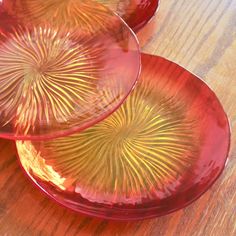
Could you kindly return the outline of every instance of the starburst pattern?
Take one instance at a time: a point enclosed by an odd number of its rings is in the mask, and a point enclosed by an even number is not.
[[[0,87],[1,91],[0,98],[1,117],[0,122],[0,136],[16,139],[40,139],[58,137],[88,127],[105,117],[120,105],[132,88],[138,77],[140,65],[140,58],[137,40],[131,31],[118,16],[100,4],[89,1],[78,1],[74,0],[64,1],[46,1],[21,0],[17,1],[7,1],[4,5],[6,22],[14,18],[15,23],[5,29],[0,36]],[[127,60],[131,64],[127,70]]]
[[[22,20],[26,24],[31,24],[32,20],[36,25],[45,22],[49,22],[55,27],[64,27],[72,29],[79,27],[84,34],[98,34],[106,32],[120,31],[120,27],[123,27],[123,25],[120,21],[115,14],[114,14],[107,8],[95,1],[89,0],[46,0],[48,1],[40,0],[16,0],[11,3],[9,0],[6,6],[6,10],[11,14]]]
[[[135,31],[136,31],[145,25],[152,17],[155,13],[159,4],[159,0],[82,0],[46,0],[48,1],[40,0],[6,0],[3,7],[6,9],[7,13],[24,21],[25,24],[31,24],[32,20],[36,24],[43,22],[41,21],[49,22],[55,26],[60,26],[63,24],[67,27],[73,28],[78,27],[83,29],[84,33],[93,34],[103,33],[118,34],[122,32],[123,23],[121,23],[113,12],[115,12]]]
[[[161,193],[168,195],[181,183],[177,181],[184,175],[186,170],[194,163],[197,152],[196,122],[185,118],[186,111],[183,103],[157,90],[153,84],[143,80],[123,105],[114,113],[104,121],[92,127],[81,133],[51,141],[45,142],[17,142],[19,154],[22,159],[23,166],[27,171],[32,172],[39,177],[43,176],[47,176],[46,180],[58,187],[64,190],[71,191],[71,187],[73,186],[74,191],[90,201],[104,203],[141,203],[143,198],[154,199]],[[38,168],[34,163],[36,158],[34,153],[37,153],[37,158],[44,166],[39,173]],[[58,174],[60,178],[54,177],[57,175],[48,175],[49,167],[53,168],[53,172]],[[32,148],[35,151],[26,156],[23,152]],[[58,179],[63,179],[63,184],[57,185]],[[42,174],[42,169],[46,172]]]
[[[229,124],[226,116],[214,93],[199,79],[178,65],[162,58],[143,54],[142,59],[143,68],[141,76],[136,88],[121,107],[109,117],[96,125],[73,135],[49,141],[16,141],[19,158],[26,173],[40,188],[56,201],[71,209],[91,215],[112,219],[140,219],[163,215],[185,206],[201,195],[215,180],[219,175],[224,167],[229,147]]]
[[[69,32],[63,33],[59,30],[49,28],[38,27],[30,31],[27,29],[17,31],[10,37],[6,43],[0,45],[0,88],[1,92],[0,99],[0,108],[5,117],[5,125],[14,121],[14,124],[18,131],[26,135],[31,128],[34,132],[34,128],[40,125],[51,125],[56,122],[57,123],[66,122],[74,112],[75,107],[83,107],[89,103],[89,99],[97,92],[96,85],[100,77],[99,72],[103,67],[101,57],[103,47],[98,45],[94,46],[90,40],[85,41],[83,37],[78,37],[76,41]]]

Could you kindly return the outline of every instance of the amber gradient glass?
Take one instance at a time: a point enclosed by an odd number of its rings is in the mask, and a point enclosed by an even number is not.
[[[105,120],[82,132],[54,140],[38,142],[28,141],[16,141],[20,161],[24,170],[37,186],[59,203],[73,210],[100,217],[123,220],[140,219],[163,215],[185,206],[197,198],[209,188],[223,170],[228,152],[230,131],[227,118],[215,94],[209,89],[205,83],[189,72],[174,63],[159,57],[142,54],[143,71],[136,88],[121,107]]]
[[[0,137],[15,139],[36,139],[40,140],[62,136],[88,127],[103,119],[120,106],[132,89],[138,77],[140,68],[140,55],[138,43],[135,35],[123,20],[103,5],[93,1],[61,0],[49,0],[45,1],[29,0],[3,0],[0,4]]]
[[[105,5],[111,9],[119,14],[127,23],[134,31],[137,31],[147,24],[148,22],[153,16],[157,10],[157,9],[159,5],[159,0],[96,0],[99,2]]]

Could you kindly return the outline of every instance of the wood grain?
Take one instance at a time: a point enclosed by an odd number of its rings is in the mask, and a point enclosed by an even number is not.
[[[115,222],[86,217],[72,212],[54,203],[37,190],[24,175],[17,162],[14,150],[14,143],[6,140],[0,140],[0,235],[82,235],[140,235],[169,236],[173,235],[190,236],[225,236],[231,236],[236,235],[236,61],[236,0],[162,0],[159,11],[151,23],[138,33],[143,51],[149,53],[163,56],[180,64],[206,81],[219,97],[230,119],[232,130],[231,148],[228,163],[223,174],[209,191],[205,193],[201,198],[186,208],[164,217],[144,221],[132,222]]]

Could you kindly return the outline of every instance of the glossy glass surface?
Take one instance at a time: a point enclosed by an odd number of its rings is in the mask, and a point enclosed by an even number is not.
[[[142,59],[143,68],[140,79],[135,89],[122,106],[105,120],[82,132],[70,136],[48,141],[37,142],[27,141],[17,141],[16,143],[21,164],[26,173],[41,190],[61,204],[76,211],[100,217],[123,220],[142,219],[167,214],[188,204],[198,197],[209,188],[223,170],[228,152],[230,131],[227,118],[215,94],[200,79],[176,64],[162,58],[143,54]]]
[[[122,19],[101,4],[92,1],[62,0],[49,0],[45,1],[29,0],[2,0],[0,4],[0,137],[15,139],[44,139],[62,136],[86,128],[103,119],[117,108],[131,91],[138,77],[140,68],[140,56],[138,44],[136,37]]]
[[[119,14],[127,23],[134,31],[137,31],[145,25],[152,17],[155,13],[159,5],[159,0],[96,0],[99,2],[105,5],[111,9]]]

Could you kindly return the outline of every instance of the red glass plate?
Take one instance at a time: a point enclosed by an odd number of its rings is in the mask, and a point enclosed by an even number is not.
[[[103,5],[92,1],[67,1],[49,0],[45,1],[27,0],[3,0],[0,4],[0,137],[12,139],[24,139],[39,140],[62,136],[84,129],[103,119],[120,106],[131,91],[139,75],[140,65],[140,55],[138,43],[135,35],[122,19]]]
[[[108,118],[80,133],[54,140],[38,142],[26,141],[17,141],[16,144],[21,164],[26,173],[35,184],[49,196],[59,203],[69,208],[89,215],[111,219],[126,220],[141,219],[164,215],[183,207],[195,200],[209,188],[224,169],[229,148],[230,129],[226,115],[216,96],[207,86],[204,82],[178,65],[160,57],[142,54],[142,60],[143,68],[140,79],[135,89],[122,106]]]
[[[104,0],[96,0],[99,2],[103,4],[119,14],[134,31],[137,31],[147,24],[156,12],[159,5],[159,0],[108,0],[110,1]]]

